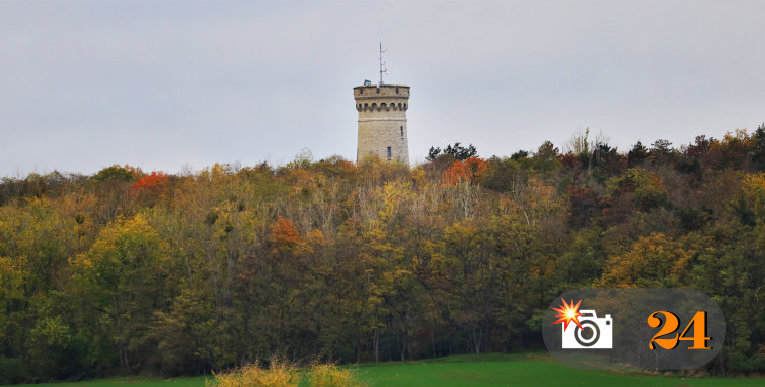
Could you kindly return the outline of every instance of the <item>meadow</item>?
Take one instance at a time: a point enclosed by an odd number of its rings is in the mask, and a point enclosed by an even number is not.
[[[684,377],[676,374],[656,375],[596,370],[574,370],[560,364],[540,354],[511,354],[489,353],[477,357],[473,355],[459,355],[435,360],[373,364],[365,364],[354,367],[360,378],[370,386],[380,387],[391,386],[436,386],[440,387],[463,386],[564,386],[577,385],[600,386],[665,386],[669,387],[724,386],[765,386],[765,378],[752,377],[748,378],[692,377]],[[191,378],[160,379],[146,378],[114,378],[80,382],[25,385],[41,387],[104,387],[127,386],[154,387],[200,387],[205,385],[205,376]]]

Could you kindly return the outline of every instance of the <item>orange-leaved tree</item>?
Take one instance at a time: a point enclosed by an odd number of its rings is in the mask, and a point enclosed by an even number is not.
[[[131,187],[131,192],[135,194],[138,201],[141,205],[151,206],[155,204],[157,199],[165,196],[165,193],[169,185],[169,176],[161,172],[153,172],[138,179]]]
[[[272,224],[271,229],[272,233],[269,240],[273,243],[275,252],[278,252],[282,254],[306,252],[312,252],[311,246],[302,238],[294,223],[290,220],[279,216],[277,220]]]
[[[131,188],[135,190],[151,190],[158,189],[164,187],[168,183],[169,177],[162,172],[153,172],[140,178],[133,184]]]
[[[445,184],[455,184],[466,181],[471,183],[475,183],[479,182],[482,175],[488,167],[488,162],[481,158],[475,157],[471,157],[464,160],[455,160],[453,164],[444,172],[443,179]]]

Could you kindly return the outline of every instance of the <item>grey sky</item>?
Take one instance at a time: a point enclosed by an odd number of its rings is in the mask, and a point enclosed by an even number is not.
[[[422,160],[430,146],[459,141],[476,145],[481,155],[510,154],[520,149],[534,150],[547,138],[560,147],[578,130],[601,131],[623,150],[639,139],[648,142],[665,137],[677,145],[690,142],[698,133],[718,137],[735,128],[755,129],[765,118],[765,32],[762,21],[765,1],[637,1],[524,1],[472,2],[420,1],[335,2],[173,1],[0,1],[0,176],[53,171],[91,173],[111,164],[129,164],[150,171],[179,172],[184,166],[197,170],[217,162],[286,163],[305,146],[318,158],[334,154],[355,159],[357,114],[351,88],[377,76],[377,43],[383,41],[390,72],[385,81],[411,85],[409,125],[410,160]]]

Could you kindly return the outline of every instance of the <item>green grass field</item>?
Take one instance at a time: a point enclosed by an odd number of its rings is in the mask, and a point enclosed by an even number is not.
[[[676,376],[658,376],[627,374],[610,371],[586,371],[570,369],[542,355],[534,354],[486,354],[477,358],[472,355],[461,355],[437,360],[401,363],[367,364],[355,367],[360,377],[370,385],[375,387],[396,386],[433,386],[440,387],[463,386],[569,386],[573,385],[590,386],[662,386],[683,387],[706,386],[765,386],[765,378],[684,378]],[[46,387],[105,387],[128,386],[153,387],[200,387],[205,385],[205,377],[171,379],[167,380],[143,378],[118,378],[72,383],[38,384],[29,386]]]

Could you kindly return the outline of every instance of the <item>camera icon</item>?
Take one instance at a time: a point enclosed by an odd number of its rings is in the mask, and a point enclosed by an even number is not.
[[[610,314],[606,314],[605,317],[598,318],[596,314],[595,310],[581,310],[582,315],[578,318],[582,328],[574,324],[573,329],[568,330],[561,324],[562,339],[561,344],[563,349],[582,349],[586,348],[601,349],[608,349],[612,348],[613,336],[613,328],[612,319]],[[585,331],[589,331],[585,335]]]

